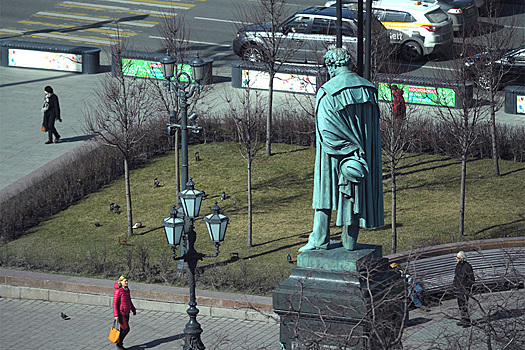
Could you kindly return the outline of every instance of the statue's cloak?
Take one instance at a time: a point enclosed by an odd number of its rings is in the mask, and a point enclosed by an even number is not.
[[[337,209],[336,226],[351,225],[352,212],[360,218],[359,226],[369,228],[384,225],[381,148],[379,119],[380,114],[377,98],[377,90],[373,84],[348,70],[332,78],[321,87],[317,93],[316,114],[316,156],[314,178],[313,209]],[[350,164],[356,164],[362,167],[364,178],[354,179],[341,169]]]

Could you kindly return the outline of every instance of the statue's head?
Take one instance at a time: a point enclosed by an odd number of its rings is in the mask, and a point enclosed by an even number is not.
[[[324,56],[326,66],[331,77],[335,77],[335,72],[338,68],[343,67],[348,67],[351,62],[351,57],[347,49],[345,47],[341,48],[333,48],[328,50]]]

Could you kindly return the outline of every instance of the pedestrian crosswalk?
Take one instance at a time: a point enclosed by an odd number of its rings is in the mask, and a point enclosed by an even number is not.
[[[16,27],[10,27],[0,28],[0,39],[29,39],[33,41],[37,40],[68,42],[108,46],[113,44],[125,38],[132,38],[144,33],[146,38],[156,32],[153,28],[160,24],[163,16],[171,15],[177,15],[207,0],[181,0],[177,1],[163,0],[89,0],[85,1],[62,1],[53,8],[43,9],[33,14],[29,18],[20,20],[16,23]]]

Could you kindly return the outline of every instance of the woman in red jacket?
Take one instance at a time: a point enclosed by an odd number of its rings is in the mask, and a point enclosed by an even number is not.
[[[136,314],[136,310],[131,300],[130,291],[128,287],[128,281],[125,276],[121,276],[118,281],[114,285],[115,289],[113,299],[113,314],[115,318],[120,324],[120,336],[118,341],[116,345],[118,349],[126,349],[123,345],[123,341],[127,334],[129,333],[130,329],[128,322],[129,322],[129,314],[131,310],[135,316]]]

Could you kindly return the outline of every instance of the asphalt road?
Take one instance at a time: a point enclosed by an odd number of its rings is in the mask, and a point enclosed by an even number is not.
[[[158,28],[164,14],[172,13],[179,17],[183,17],[188,26],[186,31],[189,38],[190,51],[198,51],[201,57],[212,57],[216,68],[223,68],[229,73],[230,62],[239,58],[233,54],[231,46],[236,32],[243,21],[249,22],[239,14],[249,6],[255,6],[259,0],[81,0],[77,1],[35,0],[20,0],[16,1],[1,1],[0,6],[0,39],[20,39],[28,41],[58,42],[64,44],[79,44],[96,46],[107,49],[117,34],[117,23],[120,30],[120,35],[128,41],[134,50],[163,52]],[[402,72],[418,76],[431,76],[436,70],[445,71],[450,70],[450,62],[446,55],[435,55],[417,64],[398,63]],[[514,39],[516,44],[525,42],[525,5],[504,4],[499,21],[502,25],[517,25],[518,29]],[[323,4],[325,0],[289,0],[285,10],[290,14],[304,7]],[[459,39],[455,38],[458,46]]]

